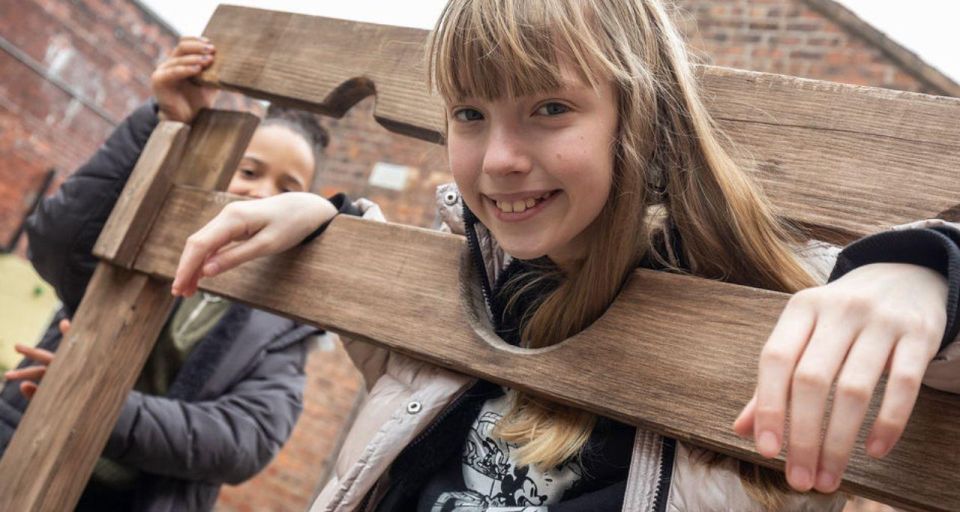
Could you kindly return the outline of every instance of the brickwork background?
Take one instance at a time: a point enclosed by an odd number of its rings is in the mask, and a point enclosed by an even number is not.
[[[829,19],[802,0],[676,0],[681,12],[677,17],[702,63],[854,84],[938,94],[942,93],[922,84],[895,63],[879,49]]]
[[[107,136],[115,124],[149,95],[149,76],[157,61],[175,42],[176,37],[131,3],[102,0],[72,1],[4,0],[0,5],[0,36],[3,46],[0,56],[0,154],[0,242],[5,242],[20,220],[46,170],[53,167],[60,171],[57,182],[92,153]]]
[[[176,35],[130,0],[1,0],[0,5],[0,147],[0,245],[4,244],[19,222],[47,168],[58,169],[54,187],[96,149],[117,122],[149,96],[149,73],[176,42]],[[712,64],[873,86],[937,93],[876,47],[811,7],[807,0],[676,0],[679,23],[701,62]],[[320,193],[343,192],[379,202],[390,220],[429,227],[435,223],[433,190],[436,185],[450,180],[443,148],[386,132],[372,120],[373,98],[367,98],[338,120],[326,121],[333,137],[318,181]],[[245,485],[225,488],[217,508],[222,511],[304,510],[326,474],[343,425],[349,421],[361,395],[361,380],[340,349],[328,346],[313,353],[309,361],[305,411],[290,442],[266,471]],[[370,185],[370,174],[378,161],[409,168],[406,186],[398,191]],[[238,104],[236,99],[225,98],[221,105]],[[22,242],[18,253],[25,254],[26,246]]]

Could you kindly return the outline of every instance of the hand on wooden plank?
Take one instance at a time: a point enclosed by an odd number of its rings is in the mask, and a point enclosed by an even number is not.
[[[55,354],[47,350],[16,344],[15,350],[26,357],[41,364],[19,369],[8,371],[4,374],[5,380],[23,380],[20,385],[20,391],[27,399],[31,399],[37,390],[38,384],[45,374],[47,368],[52,362]],[[66,335],[70,328],[70,321],[64,318],[58,325],[61,334]]]
[[[337,207],[322,197],[308,192],[290,192],[262,199],[231,203],[201,229],[188,238],[179,262],[172,287],[172,294],[190,296],[196,293],[200,278],[213,276],[256,258],[282,252],[298,244],[337,214]]]
[[[170,56],[160,64],[151,76],[151,86],[159,107],[160,119],[190,123],[202,108],[210,108],[219,90],[214,88],[195,84],[191,79],[198,76],[213,63],[215,49],[208,39],[186,36],[180,39]]]
[[[866,440],[867,454],[879,458],[885,456],[898,441],[911,414],[926,367],[937,352],[945,325],[946,282],[944,276],[922,266],[883,263],[866,265],[829,284],[799,292],[790,299],[760,356],[757,390],[734,424],[735,431],[742,436],[754,435],[757,451],[768,458],[780,454],[788,404],[790,421],[786,473],[791,487],[801,491],[833,492],[838,487],[878,381],[885,369],[890,373],[879,413]],[[836,380],[836,390],[825,436],[820,436],[828,397]]]

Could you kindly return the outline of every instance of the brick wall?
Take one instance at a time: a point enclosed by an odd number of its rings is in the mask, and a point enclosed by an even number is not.
[[[707,64],[798,76],[839,82],[929,93],[942,94],[923,84],[895,63],[876,46],[832,20],[803,0],[677,0],[676,4],[681,11],[677,17],[697,55]]]
[[[0,5],[0,77],[0,138],[0,241],[6,241],[20,220],[46,169],[55,168],[60,172],[57,182],[93,152],[122,117],[149,95],[149,76],[157,60],[175,43],[175,37],[130,2],[101,0],[70,1],[62,0],[4,0]]]

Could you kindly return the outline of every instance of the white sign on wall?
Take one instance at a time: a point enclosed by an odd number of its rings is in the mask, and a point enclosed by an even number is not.
[[[392,190],[400,191],[405,190],[409,175],[412,170],[411,167],[381,162],[375,164],[369,179],[369,185]]]

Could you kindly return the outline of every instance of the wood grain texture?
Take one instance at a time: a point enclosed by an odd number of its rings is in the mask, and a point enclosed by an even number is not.
[[[751,461],[782,468],[784,460],[768,461],[757,458],[750,444],[732,434],[731,423],[752,393],[758,354],[788,297],[782,294],[700,279],[638,270],[613,306],[589,329],[557,346],[530,352],[507,346],[489,331],[484,315],[469,314],[483,309],[478,289],[462,291],[458,274],[465,271],[464,282],[478,282],[461,263],[463,238],[413,227],[375,223],[339,216],[317,241],[284,254],[248,263],[239,269],[200,283],[206,290],[392,349],[451,369],[531,392]],[[903,440],[885,460],[867,458],[858,444],[843,489],[908,509],[953,510],[960,508],[960,487],[953,484],[960,457],[956,441],[960,432],[960,397],[924,389]],[[166,278],[173,275],[185,238],[211,218],[234,197],[175,187],[137,261],[137,270]],[[591,364],[601,353],[603,364]]]
[[[173,171],[179,163],[189,131],[188,126],[178,122],[162,121],[153,131],[127,183],[93,249],[93,253],[101,258],[110,260],[114,265],[131,268],[137,252],[171,185]]]
[[[143,274],[101,263],[96,270],[74,319],[72,329],[61,343],[55,358],[31,402],[0,462],[0,510],[19,511],[60,511],[73,509],[106,442],[126,397],[152,348],[173,301],[166,284]]]
[[[934,96],[703,66],[698,70],[707,107],[733,142],[737,163],[755,173],[783,216],[832,234],[835,241],[847,241],[888,226],[936,216],[960,204],[960,99]],[[204,33],[217,47],[216,65],[204,76],[210,83],[338,117],[360,98],[376,93],[375,118],[388,129],[434,142],[442,140],[443,117],[440,99],[428,94],[422,54],[427,31],[220,5]]]
[[[380,122],[394,131],[438,143],[444,118],[438,98],[427,95],[423,56],[424,31],[420,30],[232,6],[220,5],[203,33],[218,48],[214,65],[201,77],[209,83],[280,103],[339,118],[358,101],[372,94],[378,96],[374,114]]]
[[[191,134],[186,144],[183,155],[173,177],[173,183],[180,185],[187,185],[205,189],[218,190],[225,190],[238,166],[243,154],[259,124],[259,118],[252,114],[244,112],[209,109],[203,109],[191,124]]]
[[[149,355],[173,304],[168,282],[106,263],[99,263],[73,321],[73,327],[57,351],[57,356],[47,372],[0,462],[0,511],[56,512],[74,508],[117,420],[122,405]],[[206,188],[226,187],[259,121],[254,115],[212,110],[202,112],[192,126],[173,177],[174,182]],[[139,179],[129,184],[131,196],[139,195],[144,203],[119,206],[143,212],[152,205],[159,205],[167,191],[164,172],[155,172],[153,184]],[[155,165],[156,153],[145,151],[137,167]],[[130,228],[125,234],[139,237]],[[163,132],[158,137],[167,138],[170,134]],[[131,242],[121,240],[122,247]]]
[[[812,225],[829,227],[847,233],[847,241],[892,225],[939,216],[960,204],[960,99],[933,96],[712,67],[701,75],[709,110],[733,143],[732,153],[740,166],[753,172],[784,216]]]

